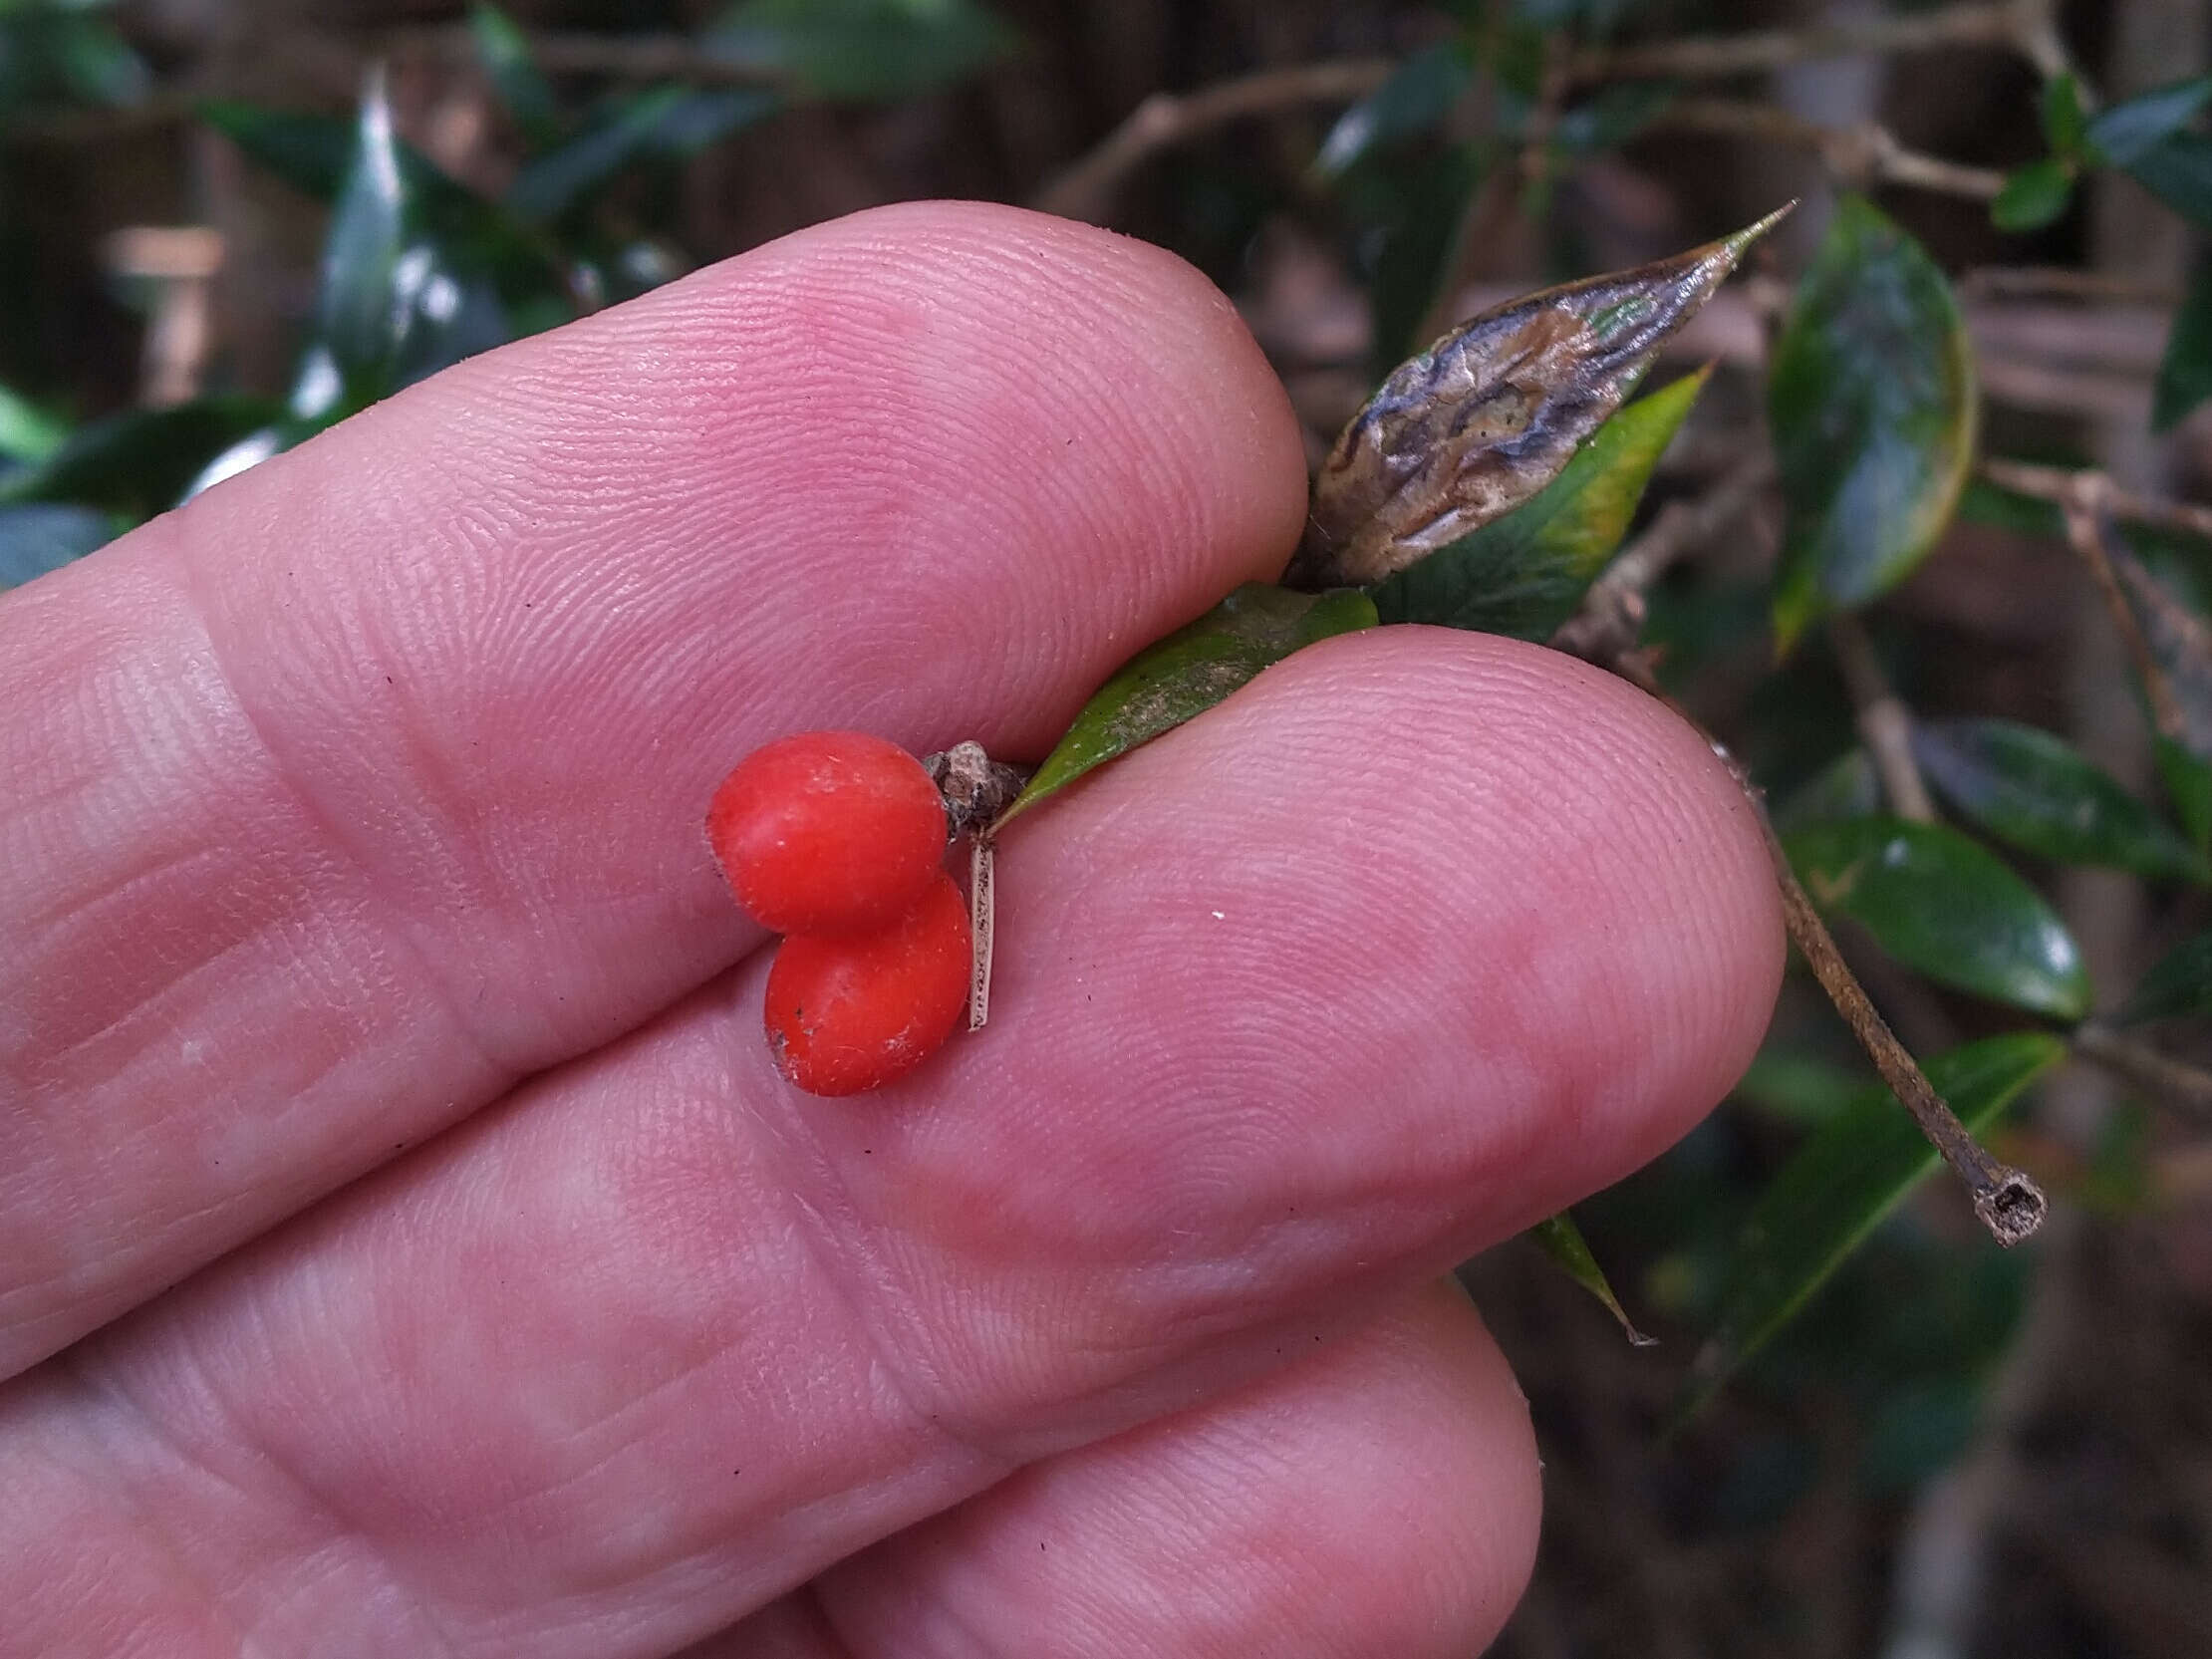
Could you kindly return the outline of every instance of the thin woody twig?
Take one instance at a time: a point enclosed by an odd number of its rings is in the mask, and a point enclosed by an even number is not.
[[[1909,711],[1891,688],[1862,625],[1850,613],[1839,613],[1829,622],[1829,639],[1854,707],[1857,728],[1867,745],[1887,801],[1897,816],[1915,822],[1934,822],[1936,811],[1911,749],[1912,719]]]
[[[2162,1053],[2144,1042],[2093,1019],[2075,1028],[2071,1037],[2074,1053],[2096,1064],[2161,1105],[2200,1124],[2212,1125],[2212,1074]]]
[[[1984,266],[1965,272],[1954,286],[1962,299],[2063,299],[2082,302],[2169,307],[2180,303],[2182,290],[2169,284],[2139,281],[2115,274],[2056,266]]]
[[[2122,588],[2104,541],[2111,534],[2109,501],[2114,488],[2101,472],[2080,472],[2061,503],[2070,543],[2091,573],[2142,687],[2158,732],[2177,740],[2184,734],[2185,720],[2179,697],[2164,668],[2153,653],[2133,607]]]
[[[2117,486],[2101,472],[2047,466],[1991,456],[1980,464],[1983,475],[2003,489],[2064,505],[2085,488],[2095,493],[2103,509],[2119,518],[2212,539],[2212,506],[2184,503],[2137,493]]]
[[[1880,1075],[1948,1166],[1966,1186],[1979,1219],[1998,1244],[2009,1247],[2030,1238],[2042,1224],[2049,1206],[2040,1188],[2027,1174],[1995,1160],[1955,1115],[1884,1020],[1848,967],[1792,866],[1765,806],[1764,793],[1726,745],[1662,691],[1638,658],[1624,657],[1615,670],[1667,705],[1696,729],[1729,771],[1753,808],[1783,901],[1786,926],[1792,940]]]
[[[1651,129],[1738,136],[1815,151],[1832,174],[1849,184],[1891,183],[1979,200],[1993,199],[2005,185],[2003,171],[1954,162],[1906,148],[1888,130],[1873,122],[1847,128],[1826,127],[1805,120],[1776,106],[1752,101],[1701,98],[1680,100],[1655,115]]]
[[[2010,47],[2032,58],[2039,56],[2039,35],[2049,30],[2050,0],[1972,0],[1927,12],[1857,18],[1811,28],[1759,31],[1713,37],[1692,37],[1643,46],[1595,49],[1579,54],[1568,67],[1571,78],[1581,84],[1620,79],[1721,79],[1764,72],[1796,64],[1847,56],[1900,54],[1954,46]]]
[[[1120,183],[1153,155],[1241,120],[1313,106],[1351,103],[1379,89],[1399,67],[1390,59],[1332,60],[1274,69],[1217,83],[1187,94],[1156,93],[1144,101],[1096,146],[1045,186],[1031,204],[1044,211],[1074,218],[1095,218],[1104,213]]]

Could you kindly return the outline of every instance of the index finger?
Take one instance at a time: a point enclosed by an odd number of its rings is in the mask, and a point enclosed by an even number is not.
[[[1225,300],[1185,265],[1140,243],[1006,208],[931,203],[882,210],[804,232],[595,319],[465,364],[0,603],[0,774],[22,781],[0,805],[0,1374],[16,1371],[539,1069],[605,1041],[704,979],[758,940],[721,895],[697,827],[714,778],[764,737],[804,726],[860,724],[921,750],[972,735],[1011,753],[1040,746],[1114,664],[1244,578],[1279,569],[1303,515],[1302,457],[1282,394]]]

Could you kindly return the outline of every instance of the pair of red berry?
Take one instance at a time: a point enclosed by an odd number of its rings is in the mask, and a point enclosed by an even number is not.
[[[707,819],[708,840],[739,905],[761,925],[785,935],[770,968],[763,1019],[778,1069],[794,1085],[817,1096],[851,1095],[906,1075],[943,1044],[967,1009],[971,968],[971,931],[966,902],[943,865],[951,824],[945,799],[921,760],[883,739],[859,732],[817,730],[773,741],[739,763],[716,790]]]

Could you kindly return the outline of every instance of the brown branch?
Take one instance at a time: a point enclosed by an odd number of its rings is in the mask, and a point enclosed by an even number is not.
[[[1915,822],[1935,822],[1936,811],[1911,749],[1912,715],[1891,688],[1862,625],[1850,613],[1840,613],[1831,619],[1827,631],[1855,711],[1857,727],[1871,756],[1886,799],[1897,816]]]
[[[1776,472],[1771,451],[1763,444],[1696,500],[1671,502],[1657,514],[1647,529],[1618,553],[1586,593],[1576,613],[1557,629],[1550,647],[1593,662],[1606,663],[1634,647],[1645,618],[1647,591],[1674,563],[1733,524],[1769,486]]]
[[[1970,1194],[1977,1216],[1999,1244],[2010,1247],[2035,1234],[2048,1212],[2048,1200],[2029,1176],[1994,1159],[1950,1109],[1885,1021],[1851,971],[1791,865],[1765,806],[1764,793],[1726,745],[1662,691],[1638,657],[1622,658],[1615,669],[1691,724],[1729,771],[1753,808],[1783,901],[1787,933],[1881,1077]]]
[[[1569,76],[1578,83],[1639,78],[1709,80],[1754,74],[1805,62],[1860,55],[1890,55],[1961,46],[2007,47],[2038,60],[2048,49],[2052,7],[2050,0],[1973,0],[1928,12],[1879,16],[1808,28],[1750,32],[1714,37],[1692,37],[1643,46],[1592,49],[1578,55],[1569,65]]]
[[[1839,129],[1812,123],[1773,105],[1750,101],[1701,98],[1680,100],[1655,115],[1650,129],[1746,137],[1766,142],[1813,150],[1834,177],[1855,187],[1884,182],[1979,200],[1993,199],[2005,185],[2003,171],[1954,162],[1907,148],[1888,130],[1873,122]]]
[[[2212,1074],[2161,1052],[2140,1039],[2093,1020],[2078,1026],[2072,1035],[2074,1051],[2177,1114],[2200,1124],[2212,1125]]]
[[[2121,489],[2101,472],[2047,466],[1991,456],[1980,464],[1983,475],[2003,489],[2064,505],[2083,490],[2089,490],[2104,510],[2121,519],[2212,539],[2212,506],[2178,502]]]
[[[550,74],[598,75],[621,81],[675,80],[699,85],[790,88],[790,74],[776,67],[748,61],[691,38],[670,33],[612,34],[532,31],[528,36],[531,55],[540,69]],[[473,33],[465,24],[397,30],[378,37],[377,53],[415,51],[450,63],[475,63],[480,55]]]
[[[1157,93],[1146,99],[1094,148],[1048,183],[1032,201],[1037,208],[1066,217],[1095,219],[1103,215],[1122,182],[1153,155],[1242,120],[1314,106],[1351,103],[1379,89],[1399,67],[1389,59],[1359,59],[1322,62],[1267,70],[1215,84],[1187,94]]]
[[[1985,299],[2058,299],[2081,302],[2170,307],[2181,303],[2182,290],[2169,284],[2139,281],[2125,276],[2066,267],[2034,266],[2021,267],[1985,266],[1966,271],[1954,285],[1961,298],[1969,301]]]

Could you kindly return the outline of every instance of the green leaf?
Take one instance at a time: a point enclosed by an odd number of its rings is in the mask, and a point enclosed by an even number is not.
[[[1373,592],[1381,621],[1432,623],[1543,642],[1567,619],[1625,536],[1649,477],[1706,383],[1710,370],[1688,376],[1618,412],[1596,432],[1552,482],[1522,506],[1382,583]]]
[[[2046,140],[2054,156],[2070,160],[2079,157],[2086,139],[2087,117],[2080,100],[2078,82],[2072,73],[2061,73],[2045,83],[2039,112]]]
[[[1827,610],[1864,605],[1901,581],[1933,547],[1949,520],[1970,468],[1978,415],[1969,338],[1949,284],[1921,246],[1860,197],[1845,196],[1799,291],[1771,369],[1768,400],[1788,519],[1773,611],[1778,650],[1786,653],[1808,623]]]
[[[2054,156],[2024,165],[2010,173],[1990,209],[1991,222],[2001,230],[2017,233],[2040,229],[2062,216],[2071,201],[2075,177],[2074,163]]]
[[[2201,853],[2212,850],[2212,763],[2192,752],[2182,741],[2162,733],[2154,734],[2154,751],[2160,775],[2188,840]]]
[[[258,397],[212,396],[161,409],[129,411],[79,429],[42,464],[0,480],[0,502],[55,501],[95,506],[137,521],[171,507],[208,458],[279,414],[282,406]]]
[[[1880,782],[1869,754],[1863,747],[1852,746],[1827,765],[1774,809],[1772,816],[1777,829],[1784,832],[1820,822],[1871,817],[1883,811],[1883,797]]]
[[[0,590],[18,586],[100,548],[113,538],[118,529],[112,515],[88,507],[49,503],[31,503],[0,507]]]
[[[1784,838],[1790,860],[1821,913],[1844,916],[1860,925],[1892,956],[1941,983],[2062,1019],[2079,1019],[2089,1010],[2090,989],[2077,948],[2058,917],[2032,887],[1984,848],[1948,827],[1877,817],[1805,826]]]
[[[1807,1129],[1822,1127],[1840,1116],[1868,1087],[1864,1067],[1849,1069],[1813,1054],[1783,1050],[1770,1037],[1731,1094],[1777,1119]]]
[[[1356,181],[1376,172],[1388,174],[1383,188],[1370,192],[1388,197],[1372,233],[1378,242],[1370,293],[1373,327],[1372,349],[1379,370],[1386,370],[1423,342],[1417,338],[1451,268],[1459,230],[1467,217],[1467,206],[1487,175],[1493,146],[1477,142],[1451,144],[1436,154],[1394,157],[1387,167],[1362,168],[1351,176]]]
[[[556,102],[550,86],[535,62],[526,34],[504,10],[485,2],[470,7],[469,24],[478,59],[505,109],[532,149],[543,147],[558,136],[560,125]]]
[[[1581,1286],[1611,1314],[1632,1346],[1654,1346],[1656,1339],[1642,1333],[1630,1320],[1570,1212],[1563,1211],[1528,1230],[1528,1237],[1577,1284]]]
[[[68,437],[68,424],[11,389],[0,387],[0,456],[17,463],[35,464],[49,458]]]
[[[1218,704],[1267,667],[1316,640],[1373,626],[1378,621],[1373,603],[1363,592],[1341,590],[1316,596],[1246,582],[1202,617],[1135,656],[1095,693],[998,823],[1002,824],[1088,772]]]
[[[628,167],[650,160],[680,158],[697,152],[776,108],[780,101],[775,94],[754,88],[696,92],[682,87],[661,87],[618,102],[569,141],[527,163],[519,172],[505,201],[516,217],[531,223],[549,223],[572,211]]]
[[[1314,482],[1306,536],[1284,580],[1306,590],[1376,583],[1513,510],[1548,484],[1617,408],[1669,336],[1697,311],[1779,213],[1728,238],[1656,263],[1531,294],[1484,313],[1397,369],[1342,431]]]
[[[2189,288],[2171,324],[2154,383],[2152,427],[2161,434],[2171,428],[2212,395],[2212,260],[2200,260],[2193,272]]]
[[[354,123],[323,115],[277,110],[235,100],[213,100],[197,106],[200,118],[233,142],[242,152],[298,190],[326,203],[334,202],[343,187],[356,137]]]
[[[1745,1223],[1732,1258],[1718,1331],[1700,1356],[1676,1424],[1699,1413],[1732,1374],[1769,1343],[1910,1191],[1937,1168],[1940,1159],[1892,1094],[1875,1084],[1798,1150],[1764,1192]],[[1983,1039],[1937,1056],[1924,1067],[1929,1080],[1971,1130],[1985,1131],[2024,1089],[2065,1057],[2066,1044],[2048,1033],[2019,1032]]]
[[[1323,183],[1334,179],[1356,161],[1376,149],[1397,143],[1437,127],[1469,89],[1474,68],[1461,42],[1449,39],[1418,52],[1402,62],[1381,87],[1345,110],[1323,141],[1312,165],[1313,176]]]
[[[986,67],[1010,51],[1016,39],[1011,29],[976,0],[742,0],[724,13],[701,42],[718,56],[782,76],[820,97],[837,100],[894,101],[943,89]]]
[[[2212,77],[2197,77],[2159,88],[2112,106],[2087,122],[2086,142],[2093,152],[2115,166],[2128,168],[2180,133],[2212,99]]]
[[[2125,172],[2170,207],[2198,225],[2212,225],[2212,139],[2196,133],[2182,132],[2165,138],[2124,165]]]
[[[2121,1009],[2113,1017],[2113,1024],[2126,1025],[2178,1018],[2195,1018],[2212,1015],[2212,932],[2193,936],[2165,955],[2144,974]]]
[[[1963,718],[1920,723],[1912,731],[1913,756],[1930,783],[1964,817],[2008,844],[2057,863],[2120,868],[2146,877],[2204,881],[2212,876],[2202,855],[2146,805],[2062,738],[2035,727],[2003,719]]]

